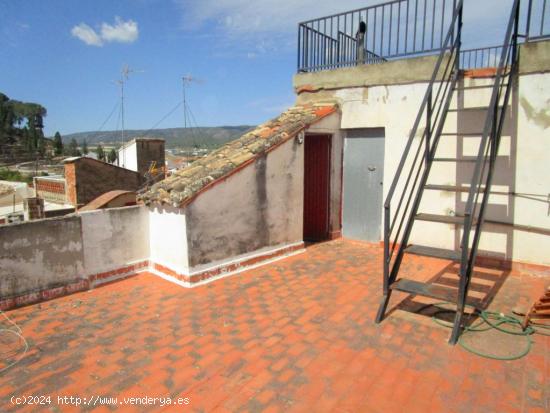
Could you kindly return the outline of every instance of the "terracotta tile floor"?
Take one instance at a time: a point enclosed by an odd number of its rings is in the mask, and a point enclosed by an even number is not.
[[[57,411],[115,411],[116,407],[70,407],[57,405],[57,395],[81,397],[107,396],[121,399],[125,396],[189,397],[189,406],[118,406],[118,411],[184,411],[425,412],[550,412],[550,338],[537,336],[531,353],[523,359],[507,362],[482,359],[446,342],[450,331],[433,323],[429,317],[411,312],[419,299],[396,294],[391,300],[389,317],[379,326],[373,322],[380,296],[381,247],[347,241],[335,241],[309,247],[306,253],[193,289],[184,289],[147,273],[91,291],[8,312],[9,316],[20,325],[31,348],[20,364],[0,374],[0,411],[18,410],[9,402],[12,395],[51,395],[53,403],[42,410]],[[490,306],[505,312],[540,295],[550,279],[526,274],[508,274],[488,269],[480,274],[480,291],[495,297]],[[445,283],[448,262],[411,256],[406,261],[404,270],[418,278],[436,278]],[[25,406],[24,411],[41,411],[40,406]]]

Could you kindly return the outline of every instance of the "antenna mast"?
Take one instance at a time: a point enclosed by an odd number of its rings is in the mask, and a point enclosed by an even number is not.
[[[192,83],[194,82],[197,83],[202,83],[202,80],[196,78],[189,74],[186,75],[182,77],[183,86],[182,91],[183,89],[183,97],[184,119],[184,128],[187,128],[188,118],[188,111],[189,111],[187,103],[186,91],[186,87]]]
[[[125,152],[124,148],[125,138],[125,125],[124,121],[125,117],[124,100],[124,89],[125,83],[129,78],[130,73],[142,72],[131,69],[126,63],[121,70],[121,78],[115,82],[120,86],[121,94],[121,139],[122,161],[122,167],[125,168]]]

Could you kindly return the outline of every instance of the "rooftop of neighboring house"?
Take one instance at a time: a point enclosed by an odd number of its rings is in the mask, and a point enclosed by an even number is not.
[[[117,199],[123,196],[127,196],[134,199],[133,200],[135,204],[135,192],[131,191],[121,190],[114,190],[105,193],[99,196],[92,201],[85,205],[81,208],[79,208],[79,212],[90,211],[102,208]]]
[[[158,138],[151,138],[139,137],[130,140],[124,143],[118,150],[125,148],[134,144],[138,142],[151,142],[164,143],[166,139]]]
[[[89,162],[89,164],[103,165],[109,167],[121,169],[129,172],[138,174],[138,172],[133,171],[115,164],[110,163],[86,156],[74,156],[76,157],[72,157],[66,158],[62,163],[67,164],[79,162]]]
[[[277,117],[263,124],[248,132],[241,137],[224,145],[206,156],[195,161],[188,167],[176,172],[166,179],[156,184],[147,192],[140,195],[140,199],[146,204],[155,203],[183,206],[204,189],[216,181],[243,167],[262,154],[266,153],[283,143],[295,137],[309,126],[337,111],[337,105],[324,103],[319,104],[295,106],[290,108]]]
[[[0,184],[0,196],[8,195],[14,192],[15,192],[15,190],[13,186],[1,183]]]
[[[146,272],[97,289],[10,311],[8,316],[19,325],[29,347],[27,354],[14,366],[0,375],[0,399],[7,404],[11,395],[46,394],[56,400],[58,395],[123,397],[162,396],[190,398],[189,411],[196,411],[417,412],[470,411],[495,412],[546,412],[550,395],[550,338],[535,334],[530,354],[520,360],[505,362],[478,357],[459,346],[447,345],[449,329],[431,320],[438,307],[426,306],[426,299],[395,292],[391,306],[392,316],[379,326],[373,322],[381,293],[380,270],[382,250],[378,245],[347,241],[334,241],[309,247],[305,253],[194,289],[175,289],[174,284]],[[509,314],[516,306],[526,306],[543,291],[545,279],[523,272],[480,268],[473,281],[476,296],[490,303],[488,309]],[[416,256],[410,265],[416,277],[447,285],[458,282],[449,272],[454,263]],[[524,350],[525,336],[499,340],[498,348],[487,347],[496,339],[465,332],[464,341],[480,350],[505,355]]]

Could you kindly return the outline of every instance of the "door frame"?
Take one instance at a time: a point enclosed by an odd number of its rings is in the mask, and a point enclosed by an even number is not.
[[[323,137],[327,137],[328,147],[327,181],[327,192],[326,209],[327,213],[326,222],[326,226],[324,230],[324,236],[322,239],[314,240],[305,238],[303,232],[302,237],[304,241],[319,242],[327,241],[331,239],[331,214],[332,210],[331,205],[331,198],[332,190],[331,192],[332,182],[332,163],[333,141],[334,135],[330,133],[326,133],[314,132],[310,133],[306,132],[304,135],[304,171],[303,194],[303,198],[304,204],[302,210],[305,211],[305,195],[306,191],[305,180],[305,160],[306,142],[308,138]]]

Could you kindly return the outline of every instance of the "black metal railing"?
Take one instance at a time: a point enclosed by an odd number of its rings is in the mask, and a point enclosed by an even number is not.
[[[459,60],[461,44],[463,5],[463,0],[459,0],[455,10],[429,85],[405,147],[395,176],[390,186],[384,205],[384,296],[388,297],[390,285],[395,281],[412,228],[414,215],[418,209],[423,188],[428,177],[434,155],[442,132],[459,74]],[[381,320],[386,309],[382,305],[376,320]]]
[[[550,38],[550,1],[546,0],[529,0],[528,4],[526,28],[526,41],[545,39],[546,38]]]
[[[461,257],[459,291],[459,299],[456,317],[451,342],[456,342],[460,331],[461,319],[471,276],[477,255],[481,232],[485,217],[485,211],[490,193],[496,159],[514,81],[518,68],[518,41],[520,13],[520,0],[515,0],[512,9],[493,86],[492,93],[472,179],[465,210],[464,227],[461,243]],[[473,230],[473,238],[470,237]]]
[[[489,47],[479,48],[463,50],[462,49],[460,57],[460,68],[464,70],[472,69],[487,68],[492,67],[496,68],[499,64],[502,52],[502,46],[493,46]]]
[[[439,52],[445,43],[447,30],[456,7],[457,0],[395,0],[385,3],[303,22],[298,24],[298,72],[308,72],[369,63],[376,63],[395,58]],[[454,33],[451,33],[451,44],[454,39]]]

